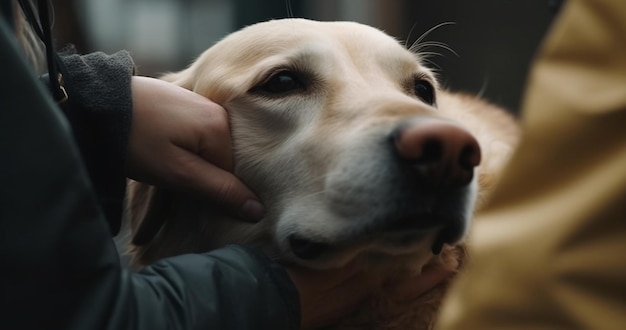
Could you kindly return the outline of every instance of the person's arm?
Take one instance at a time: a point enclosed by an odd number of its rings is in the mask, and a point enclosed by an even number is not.
[[[282,269],[267,260],[236,247],[231,247],[209,254],[187,255],[164,260],[134,274],[122,270],[109,231],[66,120],[21,57],[16,43],[6,22],[0,20],[0,65],[7,78],[0,80],[0,148],[3,158],[0,168],[0,254],[3,270],[0,274],[0,293],[1,327],[9,329],[169,329],[173,328],[212,329],[293,329],[299,326],[299,308],[297,292]]]
[[[300,329],[300,306],[297,292],[284,269],[253,249],[240,246],[229,246],[206,254],[188,254],[162,260],[145,268],[137,274],[123,273],[118,285],[113,283],[111,288],[121,288],[120,293],[117,297],[113,317],[109,322],[109,329]]]

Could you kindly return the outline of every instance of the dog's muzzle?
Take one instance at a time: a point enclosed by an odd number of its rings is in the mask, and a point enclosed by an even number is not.
[[[386,171],[392,173],[387,182],[395,182],[392,186],[379,190],[370,190],[381,195],[375,199],[385,206],[371,210],[371,214],[363,214],[358,207],[342,209],[343,215],[349,218],[354,217],[353,226],[346,228],[343,239],[332,242],[317,241],[296,233],[289,236],[289,245],[294,255],[303,260],[313,260],[333,251],[335,247],[341,247],[356,244],[372,243],[389,247],[403,247],[419,246],[427,234],[429,238],[436,237],[430,251],[435,255],[441,252],[444,244],[456,243],[464,233],[471,214],[473,202],[472,185],[475,184],[474,171],[480,162],[481,152],[477,140],[466,130],[453,122],[431,117],[419,117],[404,121],[391,131],[387,146],[392,163],[385,163]],[[342,208],[342,205],[359,205],[358,199],[356,203],[351,198],[359,199],[358,194],[337,194],[333,197],[334,207]],[[358,185],[349,177],[340,183],[350,188],[337,191],[358,191]]]

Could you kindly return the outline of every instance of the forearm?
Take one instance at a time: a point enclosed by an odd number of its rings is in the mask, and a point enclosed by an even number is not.
[[[284,270],[267,259],[246,248],[239,246],[231,246],[206,254],[190,254],[166,259],[147,267],[137,274],[123,273],[120,282],[120,294],[117,299],[115,310],[109,324],[109,329],[298,329],[300,320],[298,294]]]

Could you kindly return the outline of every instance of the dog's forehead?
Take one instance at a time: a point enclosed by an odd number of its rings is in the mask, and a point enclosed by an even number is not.
[[[354,41],[360,40],[393,44],[397,43],[393,39],[377,28],[355,22],[343,21],[317,21],[305,19],[282,19],[263,22],[246,27],[238,32],[241,36],[250,35],[254,37],[262,36],[270,40],[275,39],[275,41],[286,40],[296,41],[308,38],[343,39]]]
[[[324,44],[338,46],[331,49],[344,51],[352,57],[377,58],[382,58],[386,56],[393,56],[394,60],[415,63],[416,55],[407,50],[394,39],[380,30],[366,25],[354,22],[323,22],[304,19],[280,19],[254,24],[230,35],[215,46],[221,48],[237,46],[238,50],[245,46],[245,51],[233,55],[230,60],[240,60],[248,62],[255,56],[262,57],[289,52],[300,46],[304,49],[314,49],[306,46],[313,44],[320,45]],[[379,56],[371,57],[371,53],[379,53]]]

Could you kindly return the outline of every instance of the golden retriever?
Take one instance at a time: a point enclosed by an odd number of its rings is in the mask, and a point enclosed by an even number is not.
[[[432,71],[425,66],[421,57],[378,29],[353,22],[320,22],[302,19],[285,19],[258,23],[231,34],[206,51],[186,70],[166,75],[164,79],[203,95],[220,104],[227,110],[231,124],[235,158],[235,173],[258,194],[266,208],[266,216],[260,223],[252,224],[236,219],[216,207],[173,192],[132,182],[129,188],[129,212],[134,234],[134,261],[139,266],[170,255],[211,250],[236,241],[259,246],[270,256],[282,262],[320,269],[339,267],[353,261],[401,276],[419,273],[424,265],[436,263],[456,270],[465,258],[464,247],[459,243],[466,233],[475,208],[492,185],[517,140],[518,130],[513,118],[501,109],[468,95],[452,94],[441,89]],[[336,328],[425,329],[431,328],[444,290],[443,286],[412,302],[399,302],[384,291],[365,309],[338,324]]]

